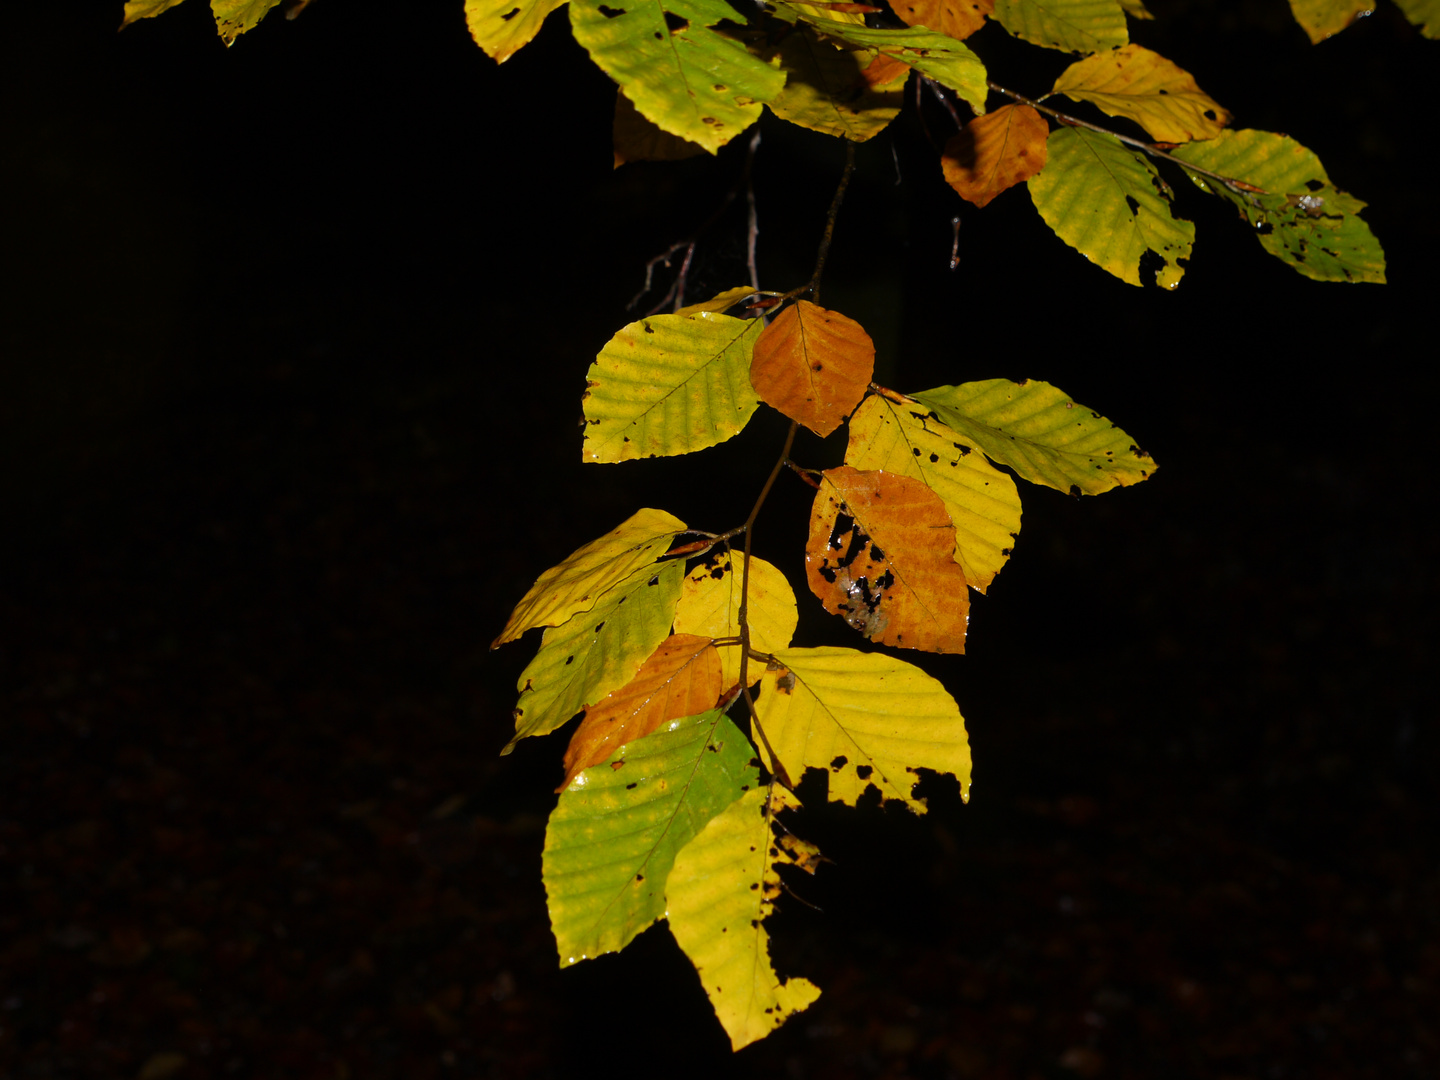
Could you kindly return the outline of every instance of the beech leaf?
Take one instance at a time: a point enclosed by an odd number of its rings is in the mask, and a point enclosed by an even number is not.
[[[738,615],[742,589],[741,575],[734,569],[744,561],[723,550],[709,561],[693,569],[684,579],[674,618],[675,635],[699,635],[710,639],[738,637],[740,631]],[[762,652],[771,652],[789,645],[798,622],[798,610],[794,593],[784,574],[765,560],[751,556],[748,594],[748,618],[752,648]],[[717,648],[722,670],[723,691],[738,683],[740,652],[738,645]],[[750,673],[757,672],[759,666],[751,662]]]
[[[1156,141],[1174,143],[1216,137],[1229,121],[1232,115],[1202,91],[1191,74],[1152,50],[1134,44],[1076,61],[1058,77],[1052,89],[1077,101],[1090,101],[1107,115],[1125,117],[1139,123]]]
[[[255,27],[258,23],[272,8],[278,4],[280,0],[211,0],[211,8],[216,21],[219,34],[227,47],[233,44],[237,37]]]
[[[1124,9],[1118,0],[995,0],[993,16],[1010,34],[1037,45],[1079,53],[1093,53],[1128,45],[1128,32]]]
[[[1038,112],[1029,105],[1006,105],[974,119],[947,141],[941,161],[944,178],[957,193],[978,207],[984,207],[999,194],[1037,174],[1046,164],[1048,125]]]
[[[679,308],[675,315],[690,315],[702,312],[724,313],[746,299],[756,295],[757,290],[749,286],[740,286],[725,290],[709,300]]]
[[[824,472],[813,505],[806,551],[807,582],[824,606],[871,640],[888,645],[945,653],[963,653],[969,606],[966,574],[954,560],[955,532],[943,502],[925,483],[903,475],[841,466]]]
[[[1359,19],[1372,13],[1374,9],[1374,0],[1289,0],[1292,14],[1315,45],[1347,28]]]
[[[901,20],[912,27],[924,27],[959,40],[966,38],[979,29],[994,8],[995,0],[892,0],[892,9]]]
[[[140,19],[154,17],[159,15],[182,2],[182,0],[127,0],[124,7],[121,29]]]
[[[1119,0],[1120,5],[1129,16],[1141,20],[1152,20],[1156,17],[1146,8],[1142,0]]]
[[[828,772],[828,799],[853,806],[872,785],[885,801],[899,800],[916,813],[924,813],[926,803],[913,795],[921,767],[958,778],[962,799],[968,801],[971,778],[971,757],[964,722],[953,698],[938,681],[910,663],[884,655],[841,648],[782,649],[775,656],[784,669],[765,672],[756,706],[770,746],[789,776],[799,778],[808,767]],[[759,752],[769,761],[763,741]]]
[[[617,93],[612,129],[613,167],[617,168],[630,161],[644,160],[665,161],[681,160],[704,154],[706,148],[661,129],[643,116],[623,93]]]
[[[780,313],[756,340],[749,379],[760,399],[822,437],[834,431],[862,399],[873,375],[875,350],[870,337],[856,321],[802,299]]]
[[[1409,21],[1418,28],[1423,36],[1434,39],[1440,36],[1440,0],[1395,0],[1396,4]]]
[[[566,0],[465,0],[465,14],[468,27],[474,41],[493,59],[501,64],[534,38],[548,15],[566,2]]]
[[[811,27],[802,25],[782,39],[771,53],[787,76],[785,86],[767,105],[778,117],[808,129],[862,143],[882,131],[898,113],[903,101],[904,80],[908,67],[899,72],[902,77],[883,87],[874,87],[866,77],[866,69],[877,56],[874,51],[851,47],[839,47],[828,39],[819,37]]]

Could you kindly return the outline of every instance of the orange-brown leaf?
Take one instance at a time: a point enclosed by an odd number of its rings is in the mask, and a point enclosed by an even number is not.
[[[942,167],[946,181],[964,198],[979,207],[984,207],[999,194],[1039,173],[1046,163],[1048,125],[1036,110],[1027,105],[1008,105],[974,119],[948,141],[942,159]]]
[[[994,7],[994,0],[892,0],[892,7],[896,15],[909,26],[921,26],[956,39],[964,39],[981,27]]]
[[[875,349],[870,337],[856,321],[802,299],[784,311],[760,334],[755,343],[750,376],[755,392],[765,402],[822,437],[834,431],[861,401],[873,375]]]
[[[807,578],[812,591],[830,612],[838,614],[870,640],[889,645],[945,653],[962,653],[968,619],[968,588],[963,569],[953,561],[953,525],[941,500],[923,482],[885,471],[862,471],[844,466],[826,471],[813,506],[806,556]]]
[[[883,53],[878,53],[870,62],[861,73],[867,85],[873,90],[897,89],[896,83],[903,83],[911,70],[910,66],[895,58]]]
[[[563,791],[583,769],[605,762],[619,746],[652,733],[671,720],[697,715],[715,707],[723,685],[719,655],[710,638],[693,635],[673,635],[661,644],[645,662],[631,681],[588,708],[563,757],[567,775],[557,791]]]

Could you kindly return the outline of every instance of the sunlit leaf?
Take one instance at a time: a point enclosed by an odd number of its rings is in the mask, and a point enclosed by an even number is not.
[[[593,608],[545,631],[539,651],[518,677],[519,700],[514,711],[516,733],[501,753],[509,753],[520,739],[552,732],[580,711],[630,682],[646,660],[668,636],[680,593],[683,565],[679,559],[656,566],[643,566],[602,595]]]
[[[211,0],[211,8],[216,21],[219,33],[226,46],[232,45],[238,36],[254,28],[267,12],[278,4],[280,0]]]
[[[1044,169],[1027,182],[1033,202],[1045,221],[1059,237],[1097,265],[1126,282],[1140,287],[1140,260],[1149,250],[1164,260],[1155,273],[1156,284],[1173,290],[1184,274],[1183,262],[1189,259],[1194,237],[1194,224],[1171,214],[1169,191],[1148,159],[1126,148],[1115,136],[1074,127],[1063,127],[1051,133],[1047,141],[1048,160]]]
[[[939,682],[915,666],[889,656],[838,648],[784,649],[776,655],[784,669],[765,673],[756,705],[768,741],[787,773],[798,780],[807,767],[828,772],[828,799],[852,805],[873,785],[885,800],[899,800],[919,814],[926,805],[913,795],[921,767],[957,777],[962,798],[969,800],[971,757],[964,723],[955,701]],[[761,741],[760,754],[769,759]]]
[[[862,399],[873,374],[875,349],[871,339],[857,321],[801,299],[780,313],[756,340],[749,379],[760,399],[822,437],[835,430]]]
[[[667,161],[680,160],[705,154],[705,148],[661,129],[642,116],[625,95],[617,94],[612,129],[613,167],[617,168],[630,161],[644,160]]]
[[[690,315],[702,312],[724,313],[746,299],[756,295],[756,290],[748,286],[740,286],[725,290],[707,301],[682,307],[675,313],[679,315]]]
[[[1114,487],[1140,483],[1156,470],[1153,460],[1122,430],[1101,415],[1074,402],[1055,386],[1034,379],[1016,383],[1003,378],[935,388],[908,396],[933,409],[937,418],[975,442],[991,459],[1014,470],[1023,479],[1074,494],[1098,494]]]
[[[803,25],[785,35],[773,53],[787,77],[784,88],[767,105],[780,118],[805,128],[863,143],[885,128],[898,113],[903,101],[903,79],[891,89],[874,89],[864,75],[875,53],[864,49],[840,47]]]
[[[1334,187],[1316,155],[1288,136],[1248,129],[1224,133],[1217,139],[1188,144],[1174,151],[1178,159],[1262,189],[1264,194],[1234,190],[1210,177],[1189,173],[1194,184],[1233,203],[1251,224],[1262,247],[1306,276],[1319,280],[1384,283],[1385,263],[1382,247],[1358,212],[1367,204]]]
[[[766,1036],[793,1014],[804,1009],[819,997],[820,990],[803,977],[780,981],[769,959],[768,935],[763,926],[781,886],[775,867],[796,861],[775,839],[766,801],[773,798],[765,789],[751,790],[711,820],[677,855],[666,888],[670,930],[693,964],[735,1051]],[[773,801],[781,806],[798,806],[798,801],[783,788],[775,787]]]
[[[742,588],[741,576],[736,570],[744,563],[740,556],[720,551],[709,561],[697,567],[686,576],[674,620],[675,633],[698,635],[709,638],[735,638],[740,634],[739,611]],[[771,652],[789,645],[797,625],[798,613],[794,592],[785,576],[769,562],[751,556],[748,594],[748,618],[752,648],[762,652]],[[739,678],[740,649],[736,646],[718,648],[722,668],[724,688],[735,686]],[[752,662],[748,671],[757,676],[760,665]]]
[[[183,0],[127,0],[124,6],[123,19],[120,30],[140,19],[154,17],[173,7],[177,6]]]
[[[891,8],[901,20],[913,27],[924,27],[959,40],[966,38],[980,28],[994,7],[995,0],[892,0]]]
[[[547,16],[567,0],[465,0],[465,13],[468,27],[474,41],[491,57],[501,64],[534,38]]]
[[[979,207],[984,207],[1000,193],[1038,173],[1046,164],[1048,125],[1037,111],[1026,105],[1007,105],[972,120],[946,144],[941,161],[944,178],[961,196]]]
[[[594,0],[572,0],[570,11],[574,35],[598,66],[614,79],[643,116],[662,129],[714,152],[758,119],[762,104],[775,96],[783,85],[784,75],[748,53],[740,41],[711,29],[725,19],[743,26],[745,18],[723,0],[614,0],[613,5]]]
[[[1138,123],[1157,141],[1175,143],[1216,137],[1230,119],[1230,113],[1203,92],[1190,74],[1157,53],[1133,44],[1106,53],[1090,56],[1073,64],[1054,82],[1053,93],[1062,93],[1075,100],[1092,102],[1107,115],[1126,117]]]
[[[693,452],[727,440],[742,430],[759,404],[749,377],[752,351],[764,323],[703,311],[692,314],[669,314],[646,317],[623,328],[607,343],[589,369],[583,407],[586,424],[582,454],[584,461],[604,463]]]
[[[806,552],[807,582],[824,606],[872,641],[894,646],[946,653],[963,653],[969,605],[966,575],[954,558],[955,532],[943,502],[924,482],[902,475],[843,466],[824,472],[812,509]]]
[[[1289,0],[1294,17],[1314,43],[1318,43],[1345,29],[1359,19],[1372,13],[1374,9],[1374,0]]]
[[[1129,42],[1124,8],[1118,0],[995,0],[993,16],[1008,32],[1034,44],[1072,52],[1091,53],[1121,47]]]
[[[668,727],[622,747],[608,762],[583,771],[561,795],[548,824],[541,866],[561,967],[621,948],[665,913],[665,885],[676,855],[712,818],[757,784],[752,747],[743,734],[718,710],[672,722]]]
[[[850,419],[846,464],[858,470],[883,470],[920,480],[939,496],[954,527],[954,558],[969,585],[982,593],[1007,560],[1021,524],[1021,504],[1013,479],[993,467],[973,442],[930,415],[927,406],[907,402],[902,396],[877,394],[868,397]]]
[[[500,635],[492,642],[491,649],[514,639],[533,627],[560,625],[577,613],[590,610],[600,595],[641,567],[654,562],[665,552],[675,534],[685,529],[685,523],[664,511],[646,508],[639,511],[609,533],[581,547],[560,563],[544,572],[517,604]]]
[[[1409,21],[1418,28],[1423,36],[1431,39],[1440,37],[1440,0],[1394,0]]]

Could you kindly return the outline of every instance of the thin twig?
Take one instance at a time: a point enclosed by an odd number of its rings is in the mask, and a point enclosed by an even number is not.
[[[952,241],[952,250],[949,265],[950,272],[956,270],[960,262],[959,243],[961,220],[960,216],[956,215],[952,219],[953,238]]]
[[[753,179],[753,164],[761,139],[761,132],[757,126],[748,146],[745,173],[747,208],[747,267],[749,271],[751,287],[759,291],[759,283],[757,262],[758,218]]]
[[[929,77],[921,76],[919,81],[927,86],[935,98],[945,107],[958,130],[964,126],[953,103],[941,91],[938,84]]]
[[[826,224],[817,255],[817,260],[809,285],[813,303],[819,303],[821,277],[832,241],[838,213],[855,166],[855,144],[846,139],[846,159],[845,166],[827,215]]]

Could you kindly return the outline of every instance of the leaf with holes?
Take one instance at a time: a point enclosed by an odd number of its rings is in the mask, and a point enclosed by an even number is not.
[[[582,399],[586,426],[581,455],[586,462],[604,463],[688,453],[721,443],[741,431],[759,404],[749,378],[752,352],[764,326],[760,320],[746,320],[706,311],[651,316],[625,326],[606,344],[587,373],[587,389]]]
[[[219,34],[227,47],[233,44],[240,35],[254,28],[269,11],[278,4],[280,0],[211,0],[211,8],[216,21]]]
[[[1289,0],[1292,13],[1313,43],[1317,44],[1345,29],[1374,10],[1374,0]]]
[[[583,771],[562,794],[548,822],[542,860],[542,875],[562,967],[623,948],[640,932],[666,914],[665,886],[677,853],[716,815],[758,784],[751,743],[719,710],[673,721],[664,729],[622,746],[608,762]]]
[[[1081,53],[1101,52],[1128,44],[1128,32],[1124,9],[1118,0],[995,0],[993,16],[1010,34],[1040,46]]]
[[[772,99],[783,87],[784,75],[748,53],[739,40],[712,28],[726,20],[743,26],[745,18],[722,0],[614,0],[615,7],[597,0],[571,0],[570,13],[575,38],[646,118],[663,130],[714,152],[758,119],[762,104]]]
[[[783,669],[764,673],[756,708],[771,748],[786,772],[798,781],[808,767],[828,772],[828,799],[853,806],[872,785],[885,801],[899,800],[916,813],[924,813],[926,803],[913,795],[921,767],[958,778],[962,799],[968,800],[971,777],[971,758],[964,721],[953,698],[936,679],[909,663],[885,655],[840,648],[782,649],[776,656]],[[762,742],[760,753],[769,759]]]
[[[788,849],[777,841],[772,820],[778,810],[800,806],[797,799],[782,787],[750,790],[715,817],[677,855],[666,886],[667,916],[672,934],[694,966],[735,1051],[770,1034],[790,1016],[806,1008],[820,996],[820,990],[804,978],[781,980],[775,974],[769,957],[768,936],[763,925],[782,886],[776,866],[798,864]]]
[[[691,571],[684,580],[674,619],[674,633],[698,635],[708,638],[737,638],[740,632],[739,610],[742,588],[741,576],[731,568],[743,561],[738,557],[722,551]],[[748,618],[752,648],[764,654],[789,645],[798,622],[798,610],[794,593],[786,577],[769,562],[751,556],[748,594]],[[740,649],[737,645],[718,648],[725,691],[736,685],[739,678]],[[752,682],[760,666],[752,662],[749,666]]]
[[[841,466],[824,472],[813,505],[806,551],[807,582],[826,608],[871,640],[888,645],[945,653],[963,653],[969,606],[966,576],[954,559],[955,531],[942,500],[924,483],[906,476]]]
[[[492,59],[502,63],[534,38],[548,15],[566,2],[566,0],[465,0],[465,14],[468,27],[473,39]]]
[[[877,55],[871,50],[839,46],[803,24],[784,36],[775,48],[767,50],[767,58],[773,57],[787,76],[784,89],[768,103],[768,107],[782,119],[808,129],[858,142],[866,141],[885,128],[898,113],[903,101],[904,77],[886,87],[872,88],[865,71]]]
[[[995,0],[894,0],[891,6],[897,16],[909,26],[927,28],[961,41],[979,29],[993,9]]]
[[[972,120],[946,143],[941,162],[944,178],[957,193],[978,207],[983,207],[1001,193],[1037,174],[1046,164],[1048,125],[1037,111],[1026,105],[1007,105]]]
[[[1189,259],[1194,237],[1194,224],[1171,214],[1170,191],[1148,160],[1129,150],[1112,135],[1067,126],[1052,132],[1047,141],[1048,164],[1027,182],[1036,210],[1059,237],[1094,263],[1129,284],[1141,286],[1140,263],[1148,251],[1160,256],[1161,264],[1155,272],[1155,282],[1165,288],[1176,288],[1184,273],[1183,262]]]
[[[1201,90],[1192,75],[1159,54],[1134,44],[1113,51],[1088,57],[1069,66],[1055,82],[1052,93],[1062,93],[1075,100],[1091,102],[1107,115],[1127,117],[1140,125],[1159,142],[1181,143],[1194,139],[1214,139],[1230,120],[1230,113]]]
[[[709,638],[678,634],[665,639],[640,667],[632,680],[586,708],[585,715],[572,737],[563,759],[567,775],[556,790],[563,791],[583,769],[605,762],[619,746],[654,732],[670,721],[701,713],[716,707],[722,691],[719,654]]]
[[[822,437],[831,433],[841,424],[864,396],[874,371],[874,343],[856,321],[802,299],[780,313],[763,332],[755,344],[749,379],[760,399]]]
[[[1014,470],[1023,479],[1077,495],[1093,494],[1144,481],[1157,468],[1149,455],[1135,445],[1131,437],[1103,416],[1076,403],[1056,387],[1042,381],[994,379],[936,388],[907,396],[932,409],[940,420],[970,439],[993,460]]]
[[[972,441],[941,422],[925,407],[910,402],[904,396],[885,391],[867,397],[851,419],[845,462],[857,470],[881,470],[913,478],[925,484],[940,498],[954,527],[954,558],[969,585],[983,593],[1008,558],[1021,524],[1021,503],[1013,480],[990,464]]]

